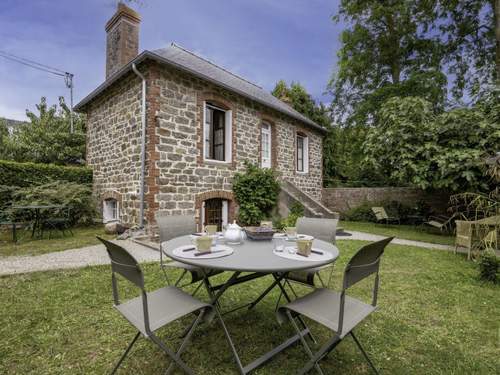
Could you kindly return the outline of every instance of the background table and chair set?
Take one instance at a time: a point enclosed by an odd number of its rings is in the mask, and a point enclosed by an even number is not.
[[[271,240],[252,240],[242,238],[237,244],[216,233],[212,238],[211,251],[201,252],[198,239],[205,236],[196,232],[196,225],[194,216],[167,216],[159,214],[157,220],[160,237],[160,265],[166,277],[167,286],[151,292],[146,292],[142,271],[136,260],[121,246],[101,238],[111,259],[113,294],[116,309],[137,329],[137,333],[111,372],[116,372],[136,341],[141,335],[149,339],[168,355],[171,360],[166,373],[170,373],[176,365],[190,375],[194,373],[181,357],[195,329],[202,323],[209,323],[214,319],[222,329],[232,355],[237,373],[248,374],[297,342],[301,342],[308,359],[302,369],[289,369],[290,373],[306,373],[314,368],[320,374],[324,374],[319,363],[348,335],[352,338],[374,372],[379,373],[352,330],[376,309],[379,279],[379,266],[385,247],[393,238],[388,238],[362,247],[349,261],[344,271],[342,290],[336,291],[328,289],[334,262],[340,254],[335,242],[337,219],[298,218],[295,237],[292,231],[287,235],[275,234]],[[230,329],[226,323],[228,314],[243,308],[252,309],[275,288],[281,292],[276,305],[275,316],[268,317],[280,323],[289,322],[296,333],[274,348],[248,364],[243,364],[240,357],[243,348],[237,348],[232,338]],[[269,286],[254,300],[222,312],[221,298],[228,289],[267,276],[270,281]],[[192,313],[195,317],[182,334],[183,340],[176,351],[168,347],[156,334],[157,329]],[[369,276],[374,276],[372,299],[368,304],[345,293],[350,287]],[[304,317],[317,322],[332,332],[332,337],[314,353],[311,346],[316,340],[306,324]],[[140,296],[120,303],[117,279],[117,274],[131,282],[141,290]],[[293,281],[311,286],[311,293],[299,298],[292,285]],[[297,249],[297,238],[311,239],[312,243],[303,256]],[[199,300],[196,295],[203,286],[208,294],[208,301]],[[191,295],[181,289],[184,285],[197,284],[196,288]],[[174,280],[170,278],[172,269],[181,269],[181,276]],[[331,273],[327,284],[321,277],[320,272]],[[215,282],[214,275],[220,275],[216,280],[226,279],[219,283]],[[319,286],[315,284],[315,279],[319,279]]]
[[[64,205],[34,204],[36,205],[16,206],[12,206],[5,210],[0,212],[0,225],[10,227],[12,231],[12,242],[18,242],[18,231],[23,228],[31,231],[31,238],[43,238],[43,233],[48,232],[50,237],[53,231],[60,231],[64,236],[67,232],[73,235],[71,228],[70,208]]]

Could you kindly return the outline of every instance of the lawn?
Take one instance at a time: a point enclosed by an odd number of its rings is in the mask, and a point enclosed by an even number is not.
[[[451,253],[396,245],[390,245],[382,262],[379,300],[380,310],[367,319],[358,329],[358,336],[383,374],[500,374],[500,285],[484,284],[477,279],[477,265]],[[0,299],[2,303],[0,322],[0,373],[59,374],[101,374],[109,372],[134,334],[133,328],[113,309],[109,266],[101,266],[75,270],[0,277]],[[274,316],[276,292],[269,296],[253,311],[241,310],[225,317],[245,364],[292,334],[290,325],[279,326]],[[236,374],[228,346],[217,323],[201,326],[183,357],[197,374]],[[157,374],[166,368],[165,358],[157,348],[141,338],[124,363],[121,373],[138,374]],[[351,340],[347,338],[322,364],[326,373],[370,374],[369,368]],[[291,374],[301,367],[307,357],[297,344],[258,370],[254,374]],[[223,306],[231,306],[254,299],[268,284],[271,278],[264,278],[230,289],[223,299]],[[357,241],[339,241],[341,255],[335,268],[333,287],[339,288],[341,280],[341,271],[347,260],[362,243]],[[152,289],[164,285],[164,278],[157,264],[144,265],[147,286]],[[175,344],[179,343],[178,335],[190,319],[185,319],[159,332],[161,337],[172,337]],[[371,281],[355,287],[352,292],[369,300]],[[329,332],[318,324],[311,324],[313,332],[322,343],[327,339]]]
[[[17,244],[13,243],[10,231],[0,231],[0,256],[37,255],[58,251],[83,247],[97,244],[100,242],[96,238],[97,235],[107,238],[112,238],[115,236],[105,235],[103,225],[98,226],[82,227],[77,227],[72,229],[74,235],[72,236],[67,232],[64,236],[59,232],[55,232],[51,234],[51,239],[48,238],[48,233],[44,234],[44,239],[31,239],[31,234],[26,231],[19,231],[19,239]]]
[[[454,241],[455,239],[453,235],[442,234],[430,227],[406,225],[397,225],[377,224],[370,222],[341,221],[340,225],[345,229],[349,230],[365,232],[387,236],[394,236],[398,238],[412,240],[428,242],[437,244],[454,245]]]

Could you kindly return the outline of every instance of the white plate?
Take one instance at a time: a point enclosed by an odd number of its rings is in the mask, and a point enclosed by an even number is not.
[[[212,252],[197,256],[196,254],[200,254],[197,250],[183,251],[194,248],[194,245],[187,245],[181,246],[173,250],[173,254],[178,257],[188,259],[212,259],[226,256],[230,255],[235,251],[230,247],[225,245],[221,245],[217,244],[218,245],[212,246]]]
[[[291,246],[286,246],[283,252],[279,252],[274,249],[273,253],[278,256],[289,259],[301,261],[307,261],[316,262],[325,261],[333,258],[333,254],[327,251],[315,248],[311,249],[322,253],[324,254],[320,254],[312,253],[307,257],[296,254],[296,248]]]

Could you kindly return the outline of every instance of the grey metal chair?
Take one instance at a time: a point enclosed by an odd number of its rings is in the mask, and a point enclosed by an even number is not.
[[[390,237],[364,246],[351,258],[344,271],[343,286],[342,291],[338,292],[323,288],[318,289],[279,308],[277,313],[278,321],[283,322],[288,318],[296,331],[301,332],[293,317],[298,315],[307,317],[325,326],[335,332],[335,335],[314,354],[303,337],[301,335],[301,341],[311,360],[298,373],[304,374],[315,367],[319,374],[323,374],[318,362],[328,355],[341,341],[345,336],[350,335],[375,373],[378,372],[359,342],[353,331],[356,326],[372,313],[376,309],[379,280],[379,269],[380,261],[386,246],[394,237]],[[371,305],[347,295],[345,291],[355,284],[375,273]]]
[[[167,268],[175,268],[183,270],[180,276],[173,285],[178,287],[180,283],[188,273],[191,275],[191,279],[185,284],[180,286],[181,287],[199,282],[200,283],[193,293],[194,296],[203,284],[202,281],[205,276],[207,271],[202,270],[201,268],[175,261],[167,261],[166,257],[162,248],[162,243],[177,237],[191,234],[196,232],[196,224],[194,216],[190,215],[166,215],[159,211],[156,215],[156,219],[159,231],[160,241],[160,265],[164,273],[168,284],[172,285],[167,273]],[[209,277],[222,272],[222,271],[209,270],[208,275]]]
[[[296,223],[297,234],[306,234],[329,243],[336,244],[336,230],[339,218],[331,219],[314,218],[300,217]],[[302,271],[294,271],[287,274],[284,278],[284,282],[292,292],[295,298],[298,298],[298,294],[289,281],[296,282],[316,289],[315,280],[315,276],[319,279],[321,286],[325,288],[330,286],[334,263],[325,266],[312,268]],[[255,301],[250,304],[249,308],[251,309],[257,305],[273,288],[273,284],[265,290]],[[320,271],[330,269],[328,283],[325,283],[321,277]],[[276,304],[277,309],[283,295],[282,289]]]
[[[309,235],[323,241],[335,244],[336,242],[336,231],[339,219],[337,218],[333,219],[313,218],[301,217],[297,220],[296,225],[297,233]],[[316,275],[322,287],[326,288],[330,285],[333,272],[334,263],[322,267],[312,268],[306,271],[292,272],[287,275],[285,279],[288,281],[293,281],[308,285],[308,286],[315,287],[314,279]],[[324,270],[329,268],[330,272],[328,283],[325,283],[321,277],[320,271]],[[295,296],[297,296],[290,284],[288,284]]]
[[[188,374],[194,374],[193,370],[188,367],[180,357],[195,329],[201,320],[210,321],[214,315],[212,306],[198,300],[174,286],[164,287],[151,292],[145,292],[143,273],[135,258],[122,247],[104,239],[97,237],[105,246],[111,261],[114,306],[138,331],[133,339],[113,369],[111,374],[115,373],[130,350],[141,334],[152,341],[166,353],[172,360],[166,372],[170,373],[176,364]],[[153,332],[178,319],[195,312],[199,312],[176,353],[169,349]],[[141,296],[129,300],[125,302],[120,302],[116,274],[120,275],[141,290]]]

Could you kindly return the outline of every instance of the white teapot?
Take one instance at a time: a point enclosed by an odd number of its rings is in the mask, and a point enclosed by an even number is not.
[[[226,243],[231,244],[239,244],[244,241],[245,236],[244,232],[241,227],[237,225],[235,221],[234,220],[232,224],[228,224],[225,232],[224,233],[224,238]]]

